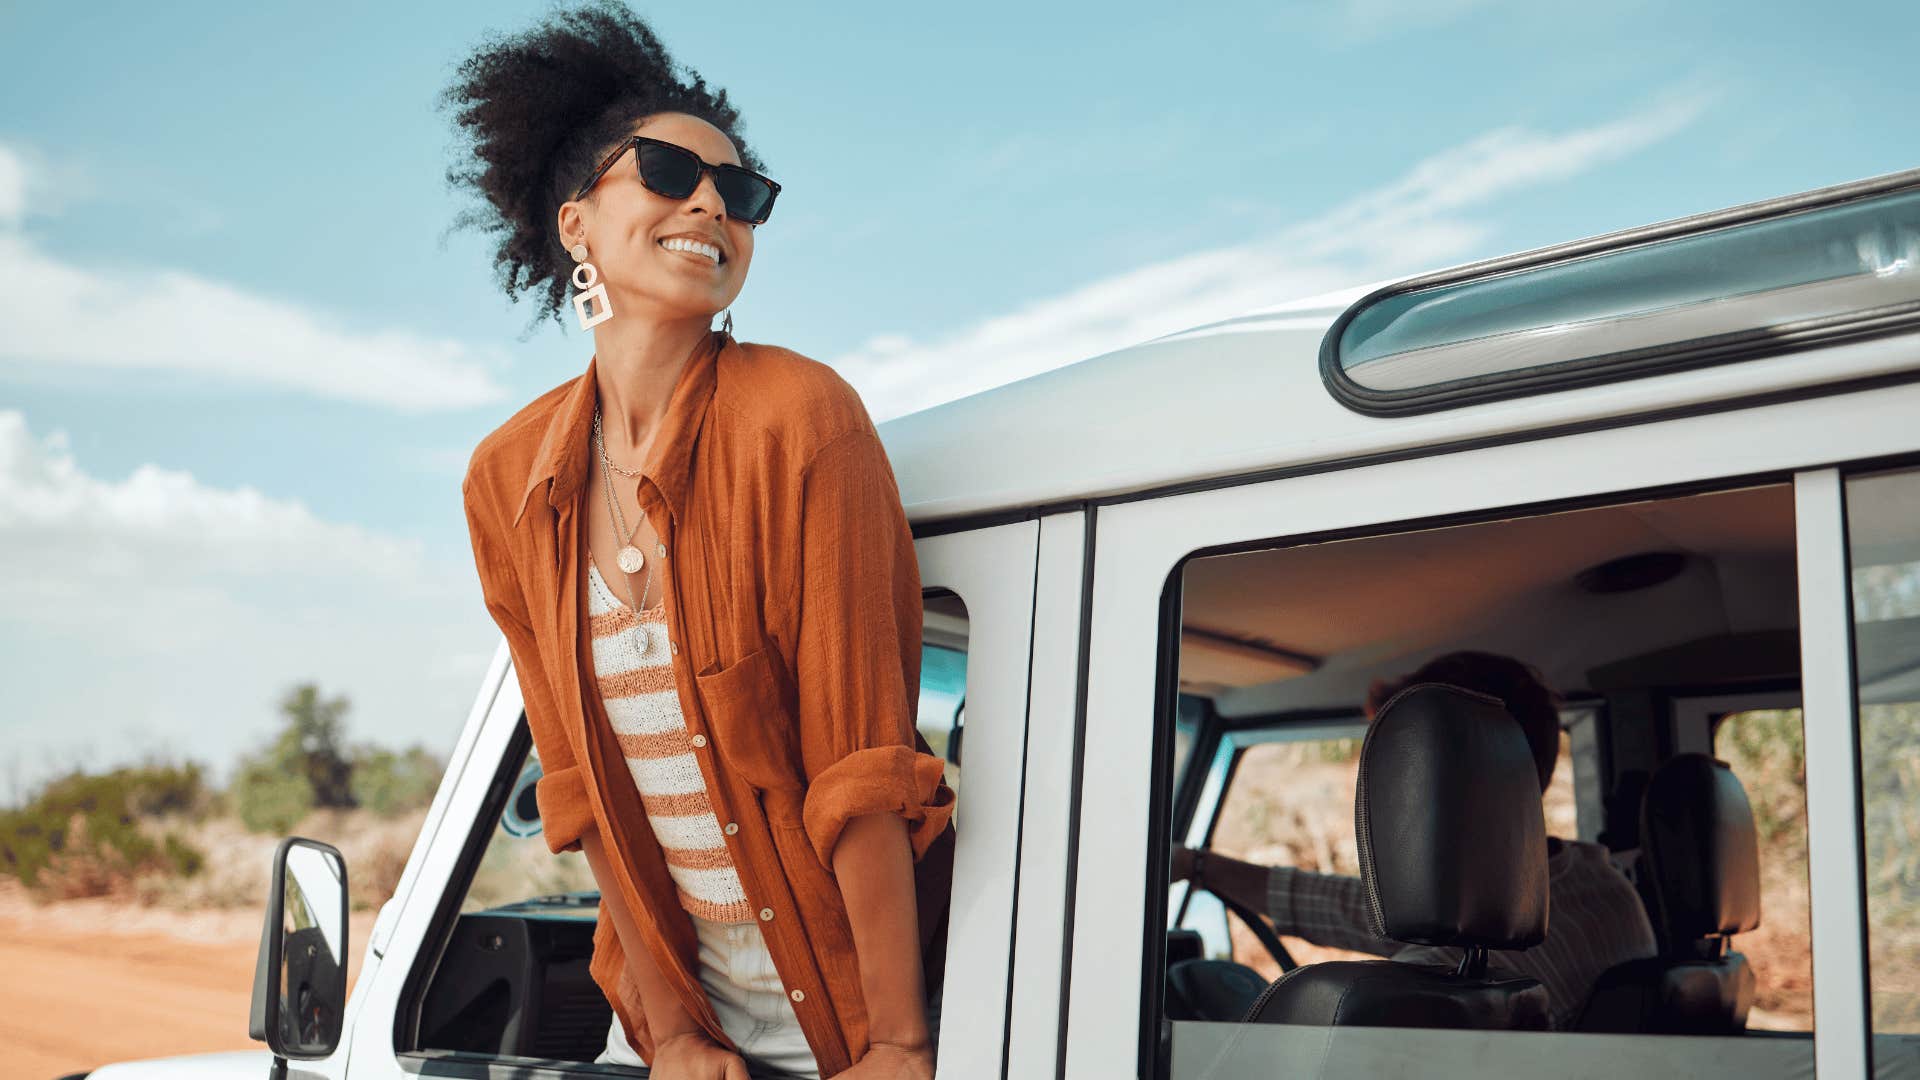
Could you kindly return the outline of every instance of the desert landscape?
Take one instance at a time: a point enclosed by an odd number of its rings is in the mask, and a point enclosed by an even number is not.
[[[133,876],[96,895],[38,896],[15,878],[0,876],[0,970],[29,975],[0,980],[0,1044],[7,1048],[6,1076],[44,1080],[118,1061],[225,1050],[265,1049],[247,1036],[248,1010],[272,856],[278,836],[248,832],[237,820],[216,817],[193,823],[150,821],[145,828],[182,836],[208,856],[191,877]],[[320,839],[340,849],[347,860],[353,905],[350,910],[349,992],[360,969],[367,931],[405,864],[425,810],[385,819],[366,811],[317,810],[303,817],[288,834]]]
[[[264,1048],[247,1036],[249,1000],[260,928],[259,909],[214,910],[186,913],[156,909],[123,899],[95,898],[38,905],[13,881],[0,881],[0,968],[16,975],[0,982],[0,1041],[7,1049],[6,1075],[27,1080],[46,1080],[113,1062],[175,1054]],[[360,958],[356,951],[349,961],[349,981],[357,976]]]

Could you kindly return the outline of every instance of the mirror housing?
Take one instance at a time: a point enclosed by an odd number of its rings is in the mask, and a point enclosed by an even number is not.
[[[287,836],[276,846],[257,962],[249,1024],[249,1037],[266,1042],[276,1057],[310,1060],[327,1057],[338,1047],[342,1035],[347,988],[348,898],[345,859],[336,848],[317,840]]]

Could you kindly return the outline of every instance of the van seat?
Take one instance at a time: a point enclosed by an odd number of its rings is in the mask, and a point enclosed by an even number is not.
[[[1669,758],[1651,777],[1641,803],[1642,865],[1647,869],[1655,902],[1651,911],[1663,954],[1615,966],[1601,975],[1576,1027],[1580,1031],[1720,1035],[1744,1032],[1755,989],[1755,975],[1742,954],[1730,951],[1728,938],[1760,925],[1759,851],[1752,811],[1742,785],[1726,763],[1699,752]]]

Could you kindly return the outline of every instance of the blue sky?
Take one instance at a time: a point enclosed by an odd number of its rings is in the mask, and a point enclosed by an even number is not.
[[[267,736],[279,692],[302,678],[351,697],[354,738],[450,748],[496,639],[476,593],[457,487],[472,444],[525,401],[584,369],[591,338],[547,325],[522,340],[530,313],[496,291],[485,236],[447,231],[462,203],[442,180],[454,146],[433,97],[482,34],[527,26],[545,7],[472,2],[404,5],[9,4],[0,14],[0,650],[3,801],[57,765],[103,766],[151,752],[199,757],[223,775],[234,753]],[[734,96],[753,145],[785,189],[734,315],[738,337],[781,344],[836,365],[882,419],[1206,320],[1312,293],[1910,167],[1920,93],[1907,75],[1920,18],[1913,5],[1593,4],[1491,0],[1332,0],[1205,5],[767,5],[637,5],[679,57]]]

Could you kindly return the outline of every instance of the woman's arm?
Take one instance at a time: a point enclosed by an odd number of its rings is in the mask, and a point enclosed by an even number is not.
[[[800,563],[795,676],[802,763],[807,781],[802,823],[821,863],[832,870],[853,936],[869,1026],[867,1051],[846,1074],[847,1080],[930,1076],[933,1063],[925,1008],[915,864],[949,825],[955,795],[943,782],[944,761],[921,750],[915,729],[924,615],[914,541],[883,446],[870,425],[835,438],[816,451],[804,472],[799,528]]]
[[[912,853],[904,820],[894,813],[864,815],[848,822],[835,849],[833,867],[843,895],[854,939],[868,1015],[870,1044],[917,1052],[930,1045],[924,998]]]
[[[680,1077],[749,1080],[742,1058],[713,1042],[683,1006],[653,958],[617,886],[597,827],[589,827],[580,835],[580,847],[599,886],[625,957],[629,974],[640,993],[646,1023],[654,1044],[654,1057],[650,1064],[655,1080],[676,1080]]]

